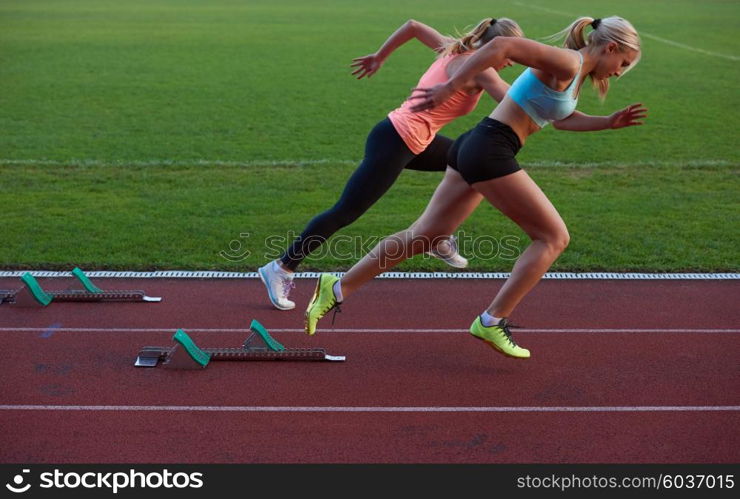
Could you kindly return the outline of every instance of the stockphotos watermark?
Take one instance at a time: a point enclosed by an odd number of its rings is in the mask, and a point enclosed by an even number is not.
[[[51,471],[44,471],[38,474],[38,481],[33,481],[33,475],[28,467],[13,476],[6,486],[7,490],[15,494],[22,494],[36,487],[43,489],[93,489],[109,491],[115,494],[124,489],[201,489],[204,485],[203,472],[172,472],[166,468],[160,471],[141,472],[134,469],[110,472],[90,471],[86,472],[64,471],[55,468]]]
[[[472,236],[461,230],[454,238],[459,253],[467,258],[482,261],[498,259],[508,261],[515,261],[520,255],[520,237],[513,235],[507,235],[496,237],[489,235]],[[371,252],[384,237],[378,236],[356,236],[337,234],[326,240],[318,236],[309,246],[312,250],[305,260],[320,260],[327,257],[340,261],[353,263]],[[256,252],[266,261],[277,259],[301,236],[291,231],[284,235],[275,235],[267,237],[261,244],[256,240],[250,238],[250,232],[240,232],[238,236],[229,241],[226,249],[220,250],[218,254],[224,259],[234,263],[244,261]],[[408,245],[394,236],[386,236],[386,258],[395,259],[403,256],[407,252],[415,253],[425,258],[435,258],[431,256],[424,251],[446,241],[448,237],[438,237],[431,240],[423,236],[415,237]]]
[[[22,469],[21,473],[15,475],[12,479],[10,483],[6,483],[6,488],[10,491],[18,494],[27,492],[31,488],[31,484],[25,482],[29,477],[30,469]]]

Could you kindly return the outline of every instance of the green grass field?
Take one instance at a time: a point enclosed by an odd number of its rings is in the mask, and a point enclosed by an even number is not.
[[[489,16],[517,19],[527,35],[536,39],[559,31],[578,15],[627,17],[643,35],[643,59],[635,69],[613,85],[605,104],[586,88],[578,106],[584,113],[603,114],[637,101],[651,109],[646,125],[626,130],[579,134],[546,129],[530,139],[518,158],[554,202],[569,225],[573,242],[552,270],[738,271],[739,219],[737,138],[740,70],[739,3],[735,1],[622,1],[520,1],[482,6],[481,2],[404,1],[127,0],[6,0],[0,3],[0,197],[3,206],[1,268],[93,268],[253,270],[264,261],[268,237],[298,232],[313,215],[332,204],[361,156],[367,131],[405,98],[434,55],[415,40],[396,51],[373,79],[356,81],[349,75],[351,58],[373,52],[404,20],[413,17],[450,34]],[[339,233],[368,240],[402,229],[419,215],[441,176],[407,171],[384,199],[355,224]],[[522,232],[489,206],[482,206],[461,229],[469,237],[515,238],[518,249],[526,245]],[[476,111],[446,127],[443,133],[454,138],[491,111],[494,102],[485,96]],[[329,256],[307,260],[306,269],[346,269],[356,258]],[[510,270],[512,260],[498,256],[470,261],[474,270]],[[446,268],[438,262],[416,258],[402,265],[402,270]],[[506,69],[501,76],[512,82],[522,67]],[[248,258],[223,257],[249,249]]]

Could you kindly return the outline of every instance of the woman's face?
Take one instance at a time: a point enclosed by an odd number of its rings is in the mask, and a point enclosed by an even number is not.
[[[634,50],[626,48],[621,48],[614,42],[608,42],[601,50],[597,64],[592,73],[594,79],[604,79],[616,76],[620,76],[624,70],[630,66],[637,58],[639,54]]]

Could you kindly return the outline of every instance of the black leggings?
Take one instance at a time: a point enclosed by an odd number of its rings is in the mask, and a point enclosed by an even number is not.
[[[288,268],[294,271],[302,261],[337,231],[353,222],[363,214],[386,193],[396,180],[404,168],[421,171],[445,171],[447,164],[447,153],[453,142],[450,138],[438,135],[421,154],[415,155],[406,145],[387,117],[375,126],[367,138],[364,159],[349,179],[340,198],[333,207],[316,216],[311,220],[302,233],[285,252],[279,260]]]

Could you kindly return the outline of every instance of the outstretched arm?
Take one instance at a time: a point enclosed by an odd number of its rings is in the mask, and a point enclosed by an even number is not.
[[[394,32],[383,44],[376,53],[353,59],[351,67],[356,68],[352,74],[357,76],[358,79],[371,76],[378,71],[389,55],[399,47],[414,38],[418,40],[433,50],[440,52],[447,41],[452,40],[429,26],[415,20],[410,19]]]
[[[510,61],[541,70],[554,76],[559,80],[566,81],[572,79],[577,71],[580,63],[579,58],[574,51],[555,47],[540,43],[529,39],[517,37],[504,37],[498,36],[476,51],[446,83],[429,88],[415,88],[416,95],[411,97],[420,101],[412,107],[412,111],[420,111],[434,107],[445,101],[456,91],[463,87],[465,83],[487,68],[491,67],[497,70],[501,69]]]
[[[553,122],[554,127],[561,130],[576,131],[596,131],[610,129],[615,129],[643,124],[641,120],[647,117],[647,109],[640,103],[636,103],[617,111],[609,116],[593,116],[577,111],[572,114],[565,119]]]

